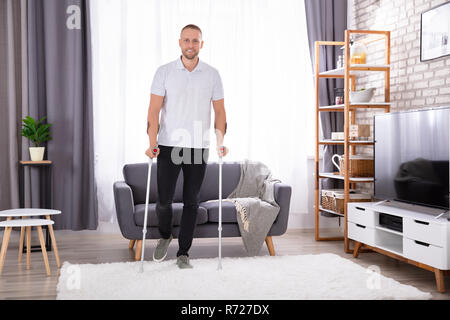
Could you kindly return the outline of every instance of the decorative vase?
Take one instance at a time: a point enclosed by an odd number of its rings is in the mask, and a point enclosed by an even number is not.
[[[350,63],[353,64],[366,64],[367,62],[367,48],[364,44],[356,42],[351,45],[350,52],[350,58],[351,56]]]
[[[45,147],[31,147],[29,148],[31,161],[43,161],[45,149]]]

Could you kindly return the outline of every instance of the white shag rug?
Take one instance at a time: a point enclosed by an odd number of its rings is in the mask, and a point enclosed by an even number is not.
[[[94,300],[98,299],[105,300],[223,300],[262,300],[339,299],[360,300],[383,299],[430,299],[432,294],[423,292],[412,286],[402,284],[394,280],[381,275],[378,267],[373,266],[366,269],[351,261],[332,254],[321,254],[319,255],[282,256],[268,257],[222,258],[222,271],[217,271],[218,259],[202,259],[190,260],[194,268],[181,270],[177,267],[174,260],[169,260],[159,263],[148,261],[144,263],[144,273],[138,273],[140,262],[133,262],[102,264],[84,264],[78,265],[64,262],[57,287],[57,300]]]

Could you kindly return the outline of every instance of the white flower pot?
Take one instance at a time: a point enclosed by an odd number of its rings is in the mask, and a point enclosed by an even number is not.
[[[29,148],[31,161],[43,161],[45,149],[45,147],[31,147]]]

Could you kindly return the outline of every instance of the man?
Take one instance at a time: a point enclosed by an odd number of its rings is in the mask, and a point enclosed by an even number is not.
[[[153,257],[154,261],[160,262],[166,258],[168,247],[172,239],[172,206],[175,189],[180,170],[183,170],[184,181],[183,192],[183,210],[178,238],[179,248],[177,255],[177,264],[180,269],[191,268],[188,252],[192,244],[199,204],[198,195],[204,178],[209,152],[209,132],[211,125],[211,100],[215,114],[215,128],[218,154],[224,156],[228,153],[228,149],[222,146],[227,127],[223,88],[221,78],[218,71],[199,59],[199,52],[203,48],[202,33],[200,28],[194,25],[189,25],[183,28],[179,42],[182,53],[180,58],[159,68],[154,78],[151,90],[151,98],[148,116],[148,131],[150,147],[145,154],[151,158],[158,158],[157,167],[158,199],[156,209],[159,222],[159,229],[161,237],[158,241]],[[152,154],[152,149],[160,147],[156,155]],[[161,111],[161,122],[159,122],[159,115]]]

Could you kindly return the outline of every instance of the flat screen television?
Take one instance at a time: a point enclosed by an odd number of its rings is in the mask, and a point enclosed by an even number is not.
[[[375,166],[375,198],[382,200],[392,200],[449,210],[449,166],[450,106],[427,110],[384,114],[375,116],[374,127],[375,146],[374,150]]]

